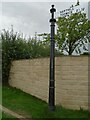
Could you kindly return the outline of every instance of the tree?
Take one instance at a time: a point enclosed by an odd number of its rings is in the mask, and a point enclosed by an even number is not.
[[[61,51],[65,51],[66,52],[70,55],[72,55],[73,52],[75,51],[75,52],[80,54],[81,53],[81,49],[80,49],[82,46],[83,50],[88,51],[88,50],[85,44],[88,44],[86,43],[90,42],[90,39],[88,39],[88,35],[90,34],[88,34],[90,30],[90,21],[86,18],[86,14],[84,12],[83,14],[81,10],[80,12],[71,14],[69,17],[59,17],[57,23],[58,28],[57,29],[57,37],[56,39],[57,45]]]
[[[49,57],[50,55],[50,34],[48,33],[44,33],[42,34],[38,34],[38,37],[39,35],[42,39],[42,43],[44,46],[45,49],[46,47],[46,52],[48,55]],[[59,56],[64,54],[62,53],[61,53],[55,46],[55,56]],[[56,40],[56,34],[55,36],[55,42]],[[56,44],[55,45],[56,47]]]

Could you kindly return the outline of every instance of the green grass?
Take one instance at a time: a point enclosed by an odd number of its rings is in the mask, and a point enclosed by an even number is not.
[[[2,112],[2,118],[15,118],[9,114],[8,114],[4,112]]]
[[[40,120],[43,120],[43,118],[80,118],[78,119],[83,118],[88,118],[88,111],[80,110],[72,110],[66,109],[62,107],[58,106],[56,106],[56,110],[53,112],[49,111],[47,103],[39,99],[37,99],[37,98],[23,92],[17,89],[9,87],[4,86],[2,91],[3,103],[2,101],[3,106],[4,106],[24,116],[28,118],[32,116],[33,119],[40,118]]]
[[[2,104],[2,87],[0,83],[0,104]]]

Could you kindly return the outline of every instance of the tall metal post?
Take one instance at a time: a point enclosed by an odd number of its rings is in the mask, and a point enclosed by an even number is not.
[[[54,39],[55,31],[55,25],[56,19],[54,19],[54,12],[56,12],[56,9],[55,9],[53,4],[51,10],[50,8],[51,16],[50,22],[51,24],[51,29],[50,40],[51,44],[50,49],[50,75],[49,88],[49,109],[52,111],[56,110],[55,109],[55,84],[54,86],[55,82],[55,66],[54,68],[55,62],[55,58],[53,57],[55,57],[54,53],[55,45],[55,39],[54,41],[55,37]]]

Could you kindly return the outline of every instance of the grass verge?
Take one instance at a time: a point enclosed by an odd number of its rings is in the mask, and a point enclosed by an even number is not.
[[[4,112],[2,112],[2,117],[5,118],[15,118],[9,114],[8,114]]]
[[[2,102],[3,106],[4,106],[26,117],[26,118],[30,118],[32,115],[32,119],[34,120],[40,118],[38,119],[43,120],[45,117],[48,120],[50,118],[54,118],[54,120],[58,118],[58,119],[61,118],[69,118],[67,119],[74,118],[72,119],[76,118],[81,119],[81,118],[88,119],[88,111],[80,110],[74,110],[66,109],[60,106],[56,106],[56,110],[53,112],[49,111],[47,103],[33,96],[23,92],[20,90],[10,87],[4,86],[2,89],[2,94],[3,92],[2,96],[3,100]]]

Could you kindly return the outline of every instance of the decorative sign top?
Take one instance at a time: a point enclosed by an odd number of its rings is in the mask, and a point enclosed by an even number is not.
[[[80,7],[80,5],[77,5],[73,6],[73,5],[68,9],[67,9],[60,11],[60,17],[69,17],[71,14],[81,12],[79,11],[84,11],[85,8]]]

